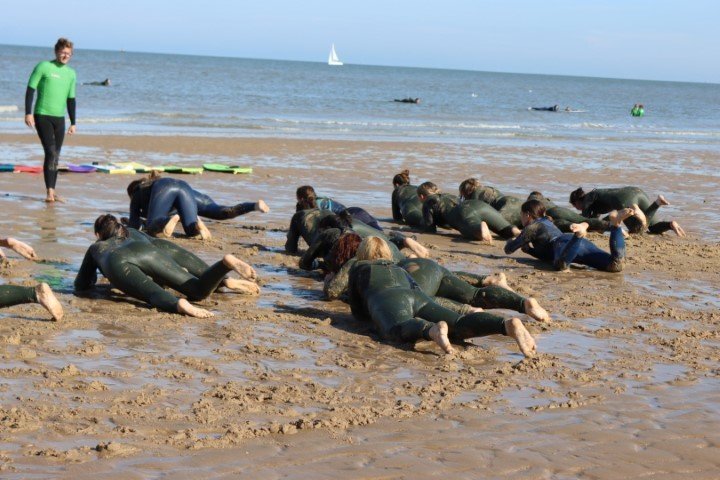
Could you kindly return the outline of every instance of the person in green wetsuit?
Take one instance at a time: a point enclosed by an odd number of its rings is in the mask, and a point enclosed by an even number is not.
[[[28,127],[36,129],[44,150],[44,159],[43,170],[46,189],[46,202],[53,202],[62,200],[55,194],[59,157],[65,134],[65,118],[66,108],[70,119],[71,125],[67,131],[68,135],[73,135],[76,131],[76,72],[67,65],[73,53],[73,43],[67,39],[59,38],[55,46],[55,60],[41,62],[35,66],[27,85],[25,100],[25,123]],[[39,94],[33,111],[33,99],[35,91]]]
[[[461,315],[438,304],[422,291],[406,271],[392,263],[390,251],[385,241],[377,237],[367,237],[360,245],[357,252],[357,261],[349,273],[349,292],[351,311],[357,319],[370,319],[375,325],[383,339],[390,341],[413,342],[420,340],[431,340],[438,344],[445,353],[451,354],[455,351],[450,341],[459,342],[468,338],[499,334],[514,338],[525,357],[532,357],[536,351],[535,341],[518,318],[507,319],[484,312]]]
[[[423,203],[424,231],[435,232],[437,227],[448,227],[458,230],[464,238],[471,240],[480,240],[492,242],[491,231],[503,238],[512,238],[520,234],[520,229],[506,221],[500,213],[484,202],[479,200],[467,200],[460,203],[457,196],[441,193],[439,188],[433,182],[425,182],[418,187],[418,196]]]
[[[570,209],[563,207],[557,205],[538,191],[534,191],[529,194],[527,200],[539,200],[545,207],[547,216],[551,218],[554,224],[564,233],[571,232],[570,225],[580,223],[588,223],[588,231],[602,232],[609,231],[612,227],[611,223],[606,219],[602,219],[594,217],[585,217]]]
[[[660,234],[672,229],[678,236],[685,237],[685,232],[676,221],[659,221],[654,217],[659,207],[670,204],[663,195],[659,195],[655,201],[651,202],[646,194],[642,189],[632,186],[627,187],[596,189],[586,193],[581,186],[570,194],[569,202],[586,217],[595,217],[616,210],[620,210],[624,208],[633,208],[636,214],[624,221],[630,233],[641,233],[647,230],[653,234]]]
[[[410,174],[409,170],[404,170],[393,177],[393,190],[391,198],[392,214],[395,221],[401,222],[411,227],[423,227],[422,203],[417,194],[417,186],[410,184]]]
[[[198,276],[193,275],[162,248],[157,247],[150,241],[133,238],[128,230],[113,216],[108,214],[98,217],[95,222],[95,233],[98,240],[88,249],[74,282],[75,292],[79,293],[89,290],[96,284],[98,268],[114,287],[135,298],[145,301],[159,310],[183,314],[204,319],[213,316],[212,312],[192,305],[188,300],[197,301],[205,298],[215,291],[229,272],[234,271],[247,280],[255,280],[256,274],[252,267],[232,255],[225,255],[222,260],[207,268]],[[161,285],[165,285],[184,294],[188,299],[179,299],[164,289]]]
[[[34,303],[38,303],[44,307],[52,316],[52,320],[57,321],[61,320],[64,314],[62,306],[57,299],[47,283],[40,283],[33,287],[12,285],[0,285],[0,308],[21,304]],[[9,237],[7,238],[0,238],[0,246],[11,249],[25,258],[35,261],[39,259],[33,248],[29,245],[14,238]],[[0,250],[0,263],[7,261],[7,258],[1,247]]]
[[[523,202],[519,197],[509,195],[505,195],[497,189],[493,187],[481,184],[479,180],[475,178],[470,178],[463,181],[459,186],[459,193],[461,201],[472,199],[480,200],[488,204],[498,211],[511,225],[522,228],[521,215],[520,208]]]

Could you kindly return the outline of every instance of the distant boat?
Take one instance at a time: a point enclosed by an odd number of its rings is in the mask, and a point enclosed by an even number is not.
[[[334,44],[333,43],[328,59],[328,65],[341,66],[343,65],[343,62],[339,60],[335,50]]]

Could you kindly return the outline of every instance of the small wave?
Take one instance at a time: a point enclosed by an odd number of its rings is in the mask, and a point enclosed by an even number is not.
[[[132,117],[99,117],[95,118],[91,117],[92,118],[82,118],[82,124],[96,124],[119,123],[127,123],[135,121]]]
[[[14,112],[18,111],[18,107],[15,105],[0,105],[0,112]]]
[[[142,118],[171,118],[192,119],[200,119],[207,118],[207,116],[202,114],[196,114],[181,112],[139,112],[132,115]]]

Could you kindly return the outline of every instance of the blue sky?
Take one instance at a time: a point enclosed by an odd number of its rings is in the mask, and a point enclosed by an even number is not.
[[[707,0],[575,0],[510,0],[382,1],[268,0],[248,2],[223,0],[185,1],[181,0],[57,1],[36,0],[3,2],[0,18],[0,44],[51,46],[59,36],[68,36],[80,48],[313,61],[325,61],[331,43],[335,43],[340,58],[347,63],[359,64],[448,68],[488,71],[553,74],[720,83],[720,69],[715,51],[720,44],[720,2]]]

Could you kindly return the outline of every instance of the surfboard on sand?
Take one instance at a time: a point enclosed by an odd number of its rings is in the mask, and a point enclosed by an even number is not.
[[[135,170],[131,168],[123,167],[119,167],[115,165],[109,164],[83,164],[82,167],[94,167],[98,172],[110,174],[134,174]]]
[[[181,174],[202,174],[204,168],[198,167],[191,167],[169,166],[164,166],[160,168],[162,168],[164,172],[168,173]]]
[[[14,172],[33,173],[40,173],[43,171],[43,167],[41,166],[16,165],[14,167]]]
[[[88,173],[95,172],[96,170],[97,169],[93,166],[86,166],[74,164],[67,164],[67,171],[73,173]]]
[[[231,166],[220,164],[211,163],[207,163],[202,166],[206,170],[215,172],[237,174],[247,174],[252,173],[252,168],[250,167]]]
[[[126,168],[132,168],[137,173],[149,173],[153,171],[160,171],[160,172],[164,171],[164,167],[158,166],[150,166],[136,162],[121,162],[113,164],[119,167]]]
[[[0,164],[0,172],[14,172],[14,165],[12,164]]]

